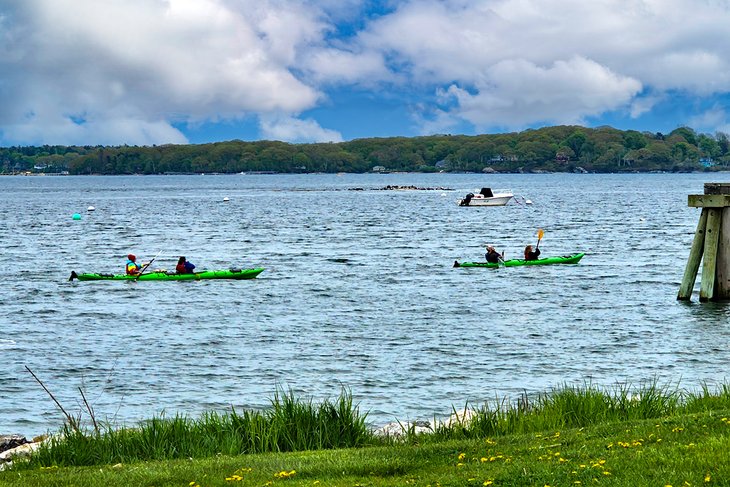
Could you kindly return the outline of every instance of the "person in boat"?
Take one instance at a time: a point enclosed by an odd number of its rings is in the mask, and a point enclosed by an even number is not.
[[[487,253],[485,254],[485,258],[488,263],[499,263],[500,261],[504,261],[504,251],[500,255],[493,246],[487,246]]]
[[[136,262],[136,256],[133,254],[128,254],[128,259],[126,265],[126,275],[138,275],[140,272],[142,266]]]
[[[460,201],[459,205],[462,206],[469,206],[470,204],[471,199],[475,196],[474,195],[473,193],[469,193]]]
[[[524,253],[524,260],[529,261],[531,261],[538,260],[540,253],[540,252],[539,248],[535,248],[535,250],[533,250],[533,246],[528,244],[525,248]]]
[[[190,262],[188,262],[184,256],[181,256],[178,261],[176,268],[177,274],[190,274],[194,273],[195,265]]]

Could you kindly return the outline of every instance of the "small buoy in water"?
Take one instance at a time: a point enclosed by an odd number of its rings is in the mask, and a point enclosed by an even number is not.
[[[640,220],[641,221],[643,222],[647,220],[645,219],[647,218],[641,217]]]
[[[225,202],[229,202],[229,198],[228,197],[224,197],[223,200]]]
[[[95,207],[93,206],[89,206],[87,209],[87,211],[95,211]]]
[[[531,200],[527,199],[526,201],[525,199],[525,204],[526,204],[530,205],[534,203]]]
[[[73,213],[72,219],[75,220],[81,220],[81,215],[77,213],[75,213],[74,215]]]
[[[447,196],[447,194],[445,193],[441,193],[442,198],[443,197]]]

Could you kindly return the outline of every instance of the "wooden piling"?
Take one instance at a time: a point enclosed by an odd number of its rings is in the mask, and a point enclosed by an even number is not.
[[[690,253],[680,289],[677,298],[679,300],[690,300],[700,265],[704,248],[705,234],[708,210],[703,208],[695,234],[691,248]]]
[[[730,299],[730,183],[706,183],[704,195],[688,195],[688,206],[693,207],[701,207],[702,211],[690,252],[686,268],[677,298],[679,300],[690,300],[701,261],[702,261],[702,272],[700,288],[700,302]]]
[[[704,255],[703,259],[700,294],[700,301],[705,302],[713,299],[716,279],[716,267],[722,209],[714,208],[706,209],[708,215],[705,236]]]

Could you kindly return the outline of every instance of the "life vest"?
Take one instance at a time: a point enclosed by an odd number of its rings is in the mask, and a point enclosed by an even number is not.
[[[176,269],[177,273],[182,274],[190,274],[194,273],[194,269],[195,267],[196,266],[191,263],[186,261],[186,262],[181,264],[177,264]]]
[[[133,261],[129,260],[128,259],[126,266],[126,274],[129,275],[134,275],[138,273],[141,267],[140,265]]]

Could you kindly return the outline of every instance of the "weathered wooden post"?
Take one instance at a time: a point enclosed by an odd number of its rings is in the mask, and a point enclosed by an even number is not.
[[[688,206],[703,208],[694,238],[677,300],[690,300],[692,292],[701,261],[702,261],[702,271],[700,289],[700,301],[704,302],[712,300],[725,300],[730,299],[730,183],[705,183],[705,192],[701,195],[688,195]]]

